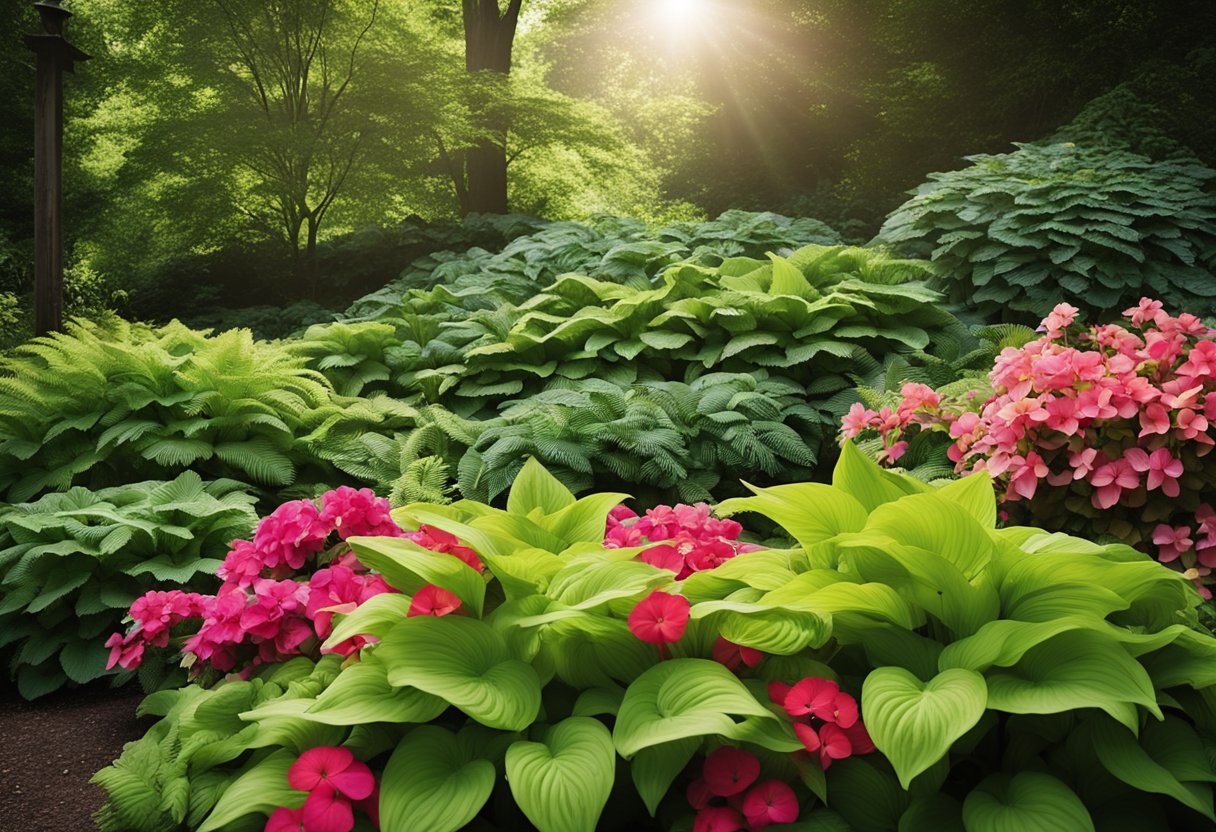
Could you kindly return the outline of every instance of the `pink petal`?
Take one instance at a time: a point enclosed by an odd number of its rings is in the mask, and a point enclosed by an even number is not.
[[[330,789],[318,789],[310,794],[302,808],[302,815],[306,832],[351,832],[354,826],[353,810],[349,801]]]

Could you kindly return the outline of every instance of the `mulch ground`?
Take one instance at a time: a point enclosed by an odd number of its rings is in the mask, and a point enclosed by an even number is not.
[[[142,697],[137,685],[133,690],[87,689],[61,691],[30,703],[20,699],[14,691],[0,690],[0,832],[88,832],[96,828],[90,817],[104,802],[104,791],[88,782],[91,776],[118,756],[124,744],[141,736],[147,725],[135,717],[135,709]]]

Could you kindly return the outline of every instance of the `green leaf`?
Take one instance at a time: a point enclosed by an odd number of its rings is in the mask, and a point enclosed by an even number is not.
[[[703,742],[700,737],[691,737],[645,748],[638,752],[631,762],[630,769],[632,780],[650,815],[654,817],[660,803],[667,793],[673,781],[687,765]]]
[[[308,794],[292,789],[288,783],[288,771],[298,756],[287,749],[278,749],[239,775],[223,793],[204,823],[199,827],[198,832],[209,832],[226,829],[232,823],[252,813],[270,814],[277,807],[299,808],[303,803]]]
[[[963,821],[967,832],[1058,832],[1065,830],[1080,832],[1094,832],[1094,824],[1084,804],[1070,788],[1055,777],[1040,772],[1022,772],[1012,776],[1001,774],[990,775],[968,794],[963,805]]]
[[[390,629],[406,617],[411,604],[411,596],[395,593],[382,593],[372,597],[360,604],[349,614],[335,616],[334,628],[322,646],[326,648],[331,648],[357,635],[373,636],[380,638]]]
[[[1084,708],[1100,708],[1133,730],[1138,726],[1139,720],[1135,705],[1141,705],[1161,719],[1152,682],[1145,670],[1122,646],[1104,634],[1087,630],[1065,632],[1027,651],[1018,664],[1009,670],[990,673],[988,677],[988,707],[1012,713],[1058,713]]]
[[[1137,741],[1130,729],[1108,720],[1089,720],[1086,724],[1086,734],[1102,765],[1116,778],[1141,791],[1168,796],[1215,822],[1212,788],[1201,782],[1181,781],[1167,768],[1151,756]]]
[[[489,760],[475,756],[466,743],[461,743],[456,735],[440,727],[427,725],[413,729],[395,749],[386,766],[381,779],[380,818],[382,832],[409,832],[414,829],[432,832],[456,832],[474,819],[492,793],[496,778],[495,765]]]
[[[857,532],[866,525],[867,509],[853,497],[838,488],[818,483],[800,483],[766,488],[747,486],[756,495],[752,497],[728,499],[717,506],[717,513],[725,515],[743,511],[753,511],[768,517],[781,526],[805,548],[844,532]]]
[[[305,719],[331,725],[354,725],[372,722],[401,723],[426,723],[438,717],[449,705],[442,699],[413,688],[394,687],[388,683],[386,667],[373,651],[358,663],[345,668],[331,684],[301,716]]]
[[[381,573],[389,584],[407,594],[413,594],[427,584],[433,584],[453,592],[475,616],[481,617],[485,595],[486,583],[479,573],[455,556],[428,550],[409,540],[399,538],[377,537],[351,537],[346,541],[362,563]]]
[[[526,515],[538,508],[545,515],[552,514],[573,504],[575,500],[574,495],[559,481],[534,457],[529,457],[512,484],[508,496],[507,511],[513,514]]]
[[[662,662],[643,673],[628,687],[617,718],[613,736],[618,752],[627,759],[645,748],[680,739],[718,734],[731,734],[736,724],[731,715],[776,719],[773,713],[755,699],[739,679],[718,662],[702,659],[676,659]]]
[[[898,667],[879,667],[870,673],[863,684],[862,707],[867,727],[876,746],[891,762],[903,787],[907,789],[912,780],[947,754],[953,743],[976,724],[985,711],[986,691],[983,677],[972,671],[961,669],[946,670],[925,684],[908,671]]]
[[[938,489],[935,493],[959,505],[985,529],[994,529],[996,525],[996,500],[991,476],[985,471],[980,471],[965,476]]]
[[[854,443],[848,441],[842,446],[841,455],[833,472],[832,485],[856,499],[868,513],[882,504],[896,500],[907,495],[929,491],[931,487],[912,478],[899,475],[881,468],[858,449]]]
[[[831,636],[831,626],[828,619],[810,611],[737,601],[723,600],[699,603],[690,609],[690,618],[694,620],[711,617],[710,626],[730,641],[774,655],[793,655],[809,647],[821,647]]]
[[[512,793],[524,813],[540,832],[593,832],[611,792],[615,773],[615,751],[610,733],[600,721],[587,717],[569,717],[550,729],[542,742],[517,741],[506,751],[505,770]]]
[[[419,616],[408,618],[391,629],[375,649],[376,656],[388,669],[387,680],[394,687],[410,686],[445,700],[488,727],[511,731],[523,730],[534,722],[540,709],[541,697],[540,680],[532,666],[511,656],[503,637],[489,625],[479,620],[450,615],[445,617]]]

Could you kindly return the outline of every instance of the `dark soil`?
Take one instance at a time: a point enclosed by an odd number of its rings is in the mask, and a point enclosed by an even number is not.
[[[21,701],[13,690],[0,692],[0,832],[87,832],[96,828],[90,817],[104,802],[104,791],[88,782],[94,773],[117,757],[125,743],[139,738],[147,726],[135,718],[135,709],[142,696],[137,687],[120,690],[87,688],[58,692],[33,702]]]

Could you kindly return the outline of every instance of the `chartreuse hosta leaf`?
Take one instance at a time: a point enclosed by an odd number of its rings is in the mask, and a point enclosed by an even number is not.
[[[296,808],[303,804],[307,794],[291,788],[288,783],[288,771],[298,756],[286,749],[279,749],[245,770],[225,791],[204,823],[199,827],[198,832],[208,832],[225,829],[235,821],[253,813],[269,814],[276,808],[282,806]]]
[[[863,684],[862,707],[868,729],[877,747],[891,762],[905,790],[915,777],[946,755],[954,742],[978,722],[986,708],[986,692],[984,678],[973,671],[958,669],[944,671],[926,683],[901,667],[880,667],[870,673]]]
[[[552,514],[575,503],[575,497],[560,481],[546,470],[534,457],[529,457],[513,482],[508,494],[507,512],[527,516],[534,510],[538,510],[543,515]]]
[[[868,513],[882,504],[897,500],[907,495],[931,491],[931,486],[909,477],[903,477],[881,468],[850,441],[841,447],[841,456],[833,472],[832,486],[854,498]]]
[[[593,832],[612,789],[616,756],[611,735],[600,721],[587,717],[570,717],[550,728],[542,742],[517,741],[507,749],[505,760],[506,775],[514,798],[529,820],[542,832]]]
[[[909,496],[877,506],[870,514],[863,533],[885,535],[905,546],[932,553],[949,562],[970,582],[985,570],[993,554],[994,545],[982,525],[960,504],[935,493]]]
[[[636,678],[627,690],[617,717],[613,736],[618,752],[628,759],[644,748],[680,739],[718,734],[730,734],[736,727],[734,716],[776,719],[773,713],[756,699],[736,676],[719,663],[703,659],[676,659],[659,663]]]
[[[363,564],[381,573],[389,584],[406,594],[412,594],[427,584],[434,584],[454,593],[473,614],[479,617],[482,613],[486,586],[485,581],[478,572],[454,556],[441,556],[407,539],[383,537],[350,537],[347,542]]]
[[[487,727],[512,731],[522,730],[533,723],[540,709],[541,683],[532,666],[512,656],[502,636],[484,621],[457,616],[417,616],[404,620],[387,632],[374,652],[387,669],[387,680],[393,687],[412,687],[445,700]]]
[[[1101,632],[1086,630],[1072,630],[1060,634],[1028,650],[1012,668],[988,673],[988,706],[994,709],[1014,713],[1058,713],[1084,708],[1100,708],[1136,732],[1139,721],[1136,705],[1143,706],[1160,719],[1162,715],[1157,703],[1152,681],[1142,666],[1112,637]]]
[[[335,616],[333,629],[322,646],[328,648],[337,645],[356,635],[374,636],[379,638],[393,626],[405,618],[411,604],[410,596],[397,593],[385,593],[373,596],[359,605],[349,614]]]
[[[690,615],[692,619],[712,618],[711,624],[725,639],[774,655],[792,655],[808,647],[820,647],[831,637],[831,625],[827,619],[813,612],[756,603],[722,600],[699,603],[691,608]]]
[[[867,510],[860,502],[838,488],[818,483],[799,483],[762,488],[747,485],[756,496],[730,499],[718,504],[717,513],[724,515],[744,511],[751,511],[764,515],[778,524],[804,548],[844,532],[860,531],[866,524]]]
[[[1139,742],[1129,729],[1106,719],[1090,719],[1085,725],[1085,732],[1102,765],[1116,778],[1139,790],[1168,796],[1215,822],[1212,787],[1203,781],[1211,781],[1212,763],[1196,744],[1197,737],[1182,739],[1186,726],[1173,725],[1160,737],[1155,737],[1146,729],[1144,739]],[[1172,745],[1168,740],[1182,740],[1177,746]]]
[[[462,828],[475,817],[490,796],[496,780],[496,771],[493,762],[475,754],[469,744],[460,742],[456,735],[440,727],[427,725],[414,729],[401,741],[386,765],[380,784],[380,829],[384,832],[409,832],[426,829],[430,832],[453,832]]]
[[[1084,804],[1070,788],[1055,777],[1040,772],[1022,772],[1014,775],[992,774],[968,794],[963,805],[963,822],[968,832],[1074,832],[1093,832],[1094,824]]]

